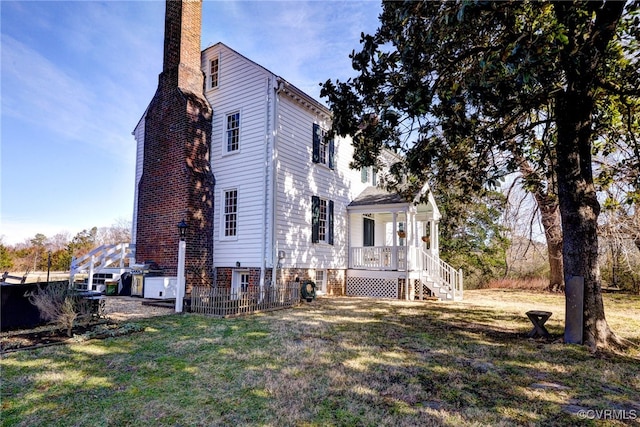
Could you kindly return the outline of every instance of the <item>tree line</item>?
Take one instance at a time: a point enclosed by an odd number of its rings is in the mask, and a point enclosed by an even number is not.
[[[108,227],[94,227],[80,231],[72,237],[67,232],[62,232],[50,237],[39,233],[21,243],[13,245],[6,245],[0,241],[0,270],[16,272],[41,271],[69,271],[72,258],[81,256],[89,252],[95,247],[106,244],[115,244],[131,241],[131,222],[126,220],[119,220]]]

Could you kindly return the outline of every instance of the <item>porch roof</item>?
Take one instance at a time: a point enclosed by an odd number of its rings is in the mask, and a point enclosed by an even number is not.
[[[384,209],[393,208],[409,209],[417,204],[422,198],[421,206],[427,206],[427,209],[432,211],[433,220],[440,220],[441,216],[432,193],[427,182],[423,187],[414,198],[413,203],[408,201],[400,193],[393,193],[379,187],[369,186],[358,195],[352,202],[347,205],[347,209],[353,212],[363,211],[368,208],[380,211]],[[426,200],[423,198],[426,194]]]
[[[348,205],[349,207],[364,206],[378,205],[401,204],[407,204],[407,201],[399,194],[389,192],[381,188],[372,186],[368,187],[361,193]]]

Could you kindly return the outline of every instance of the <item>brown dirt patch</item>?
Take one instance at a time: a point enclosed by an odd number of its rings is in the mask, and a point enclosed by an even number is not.
[[[97,319],[85,325],[78,325],[73,328],[73,337],[69,337],[65,332],[52,325],[45,325],[30,329],[8,331],[0,333],[0,353],[4,353],[19,350],[35,348],[73,342],[83,341],[89,339],[98,339],[125,334],[138,331],[139,328],[124,325],[127,321],[166,315],[173,313],[174,309],[167,307],[162,307],[147,305],[149,301],[133,297],[107,297],[105,301],[105,309],[103,318]]]

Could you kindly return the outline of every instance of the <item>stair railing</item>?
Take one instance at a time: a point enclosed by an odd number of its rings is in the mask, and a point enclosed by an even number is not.
[[[440,287],[447,288],[452,295],[453,299],[463,299],[463,274],[462,269],[457,270],[453,267],[439,258],[434,256],[422,249],[421,248],[423,265],[422,266],[423,271],[426,271],[427,275],[437,282]]]
[[[92,285],[94,271],[117,265],[118,268],[126,268],[128,260],[133,258],[133,251],[134,245],[127,243],[103,245],[94,249],[88,253],[78,258],[73,257],[71,262],[70,271],[69,286],[73,287],[76,274],[86,272],[88,273],[88,284]]]

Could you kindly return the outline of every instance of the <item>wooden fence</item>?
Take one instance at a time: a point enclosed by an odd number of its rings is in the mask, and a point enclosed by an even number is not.
[[[287,308],[297,305],[300,301],[300,283],[291,283],[262,289],[257,288],[244,291],[233,291],[229,288],[222,288],[207,286],[193,286],[191,293],[191,312],[222,317],[232,317],[250,314],[261,311],[268,311]]]

